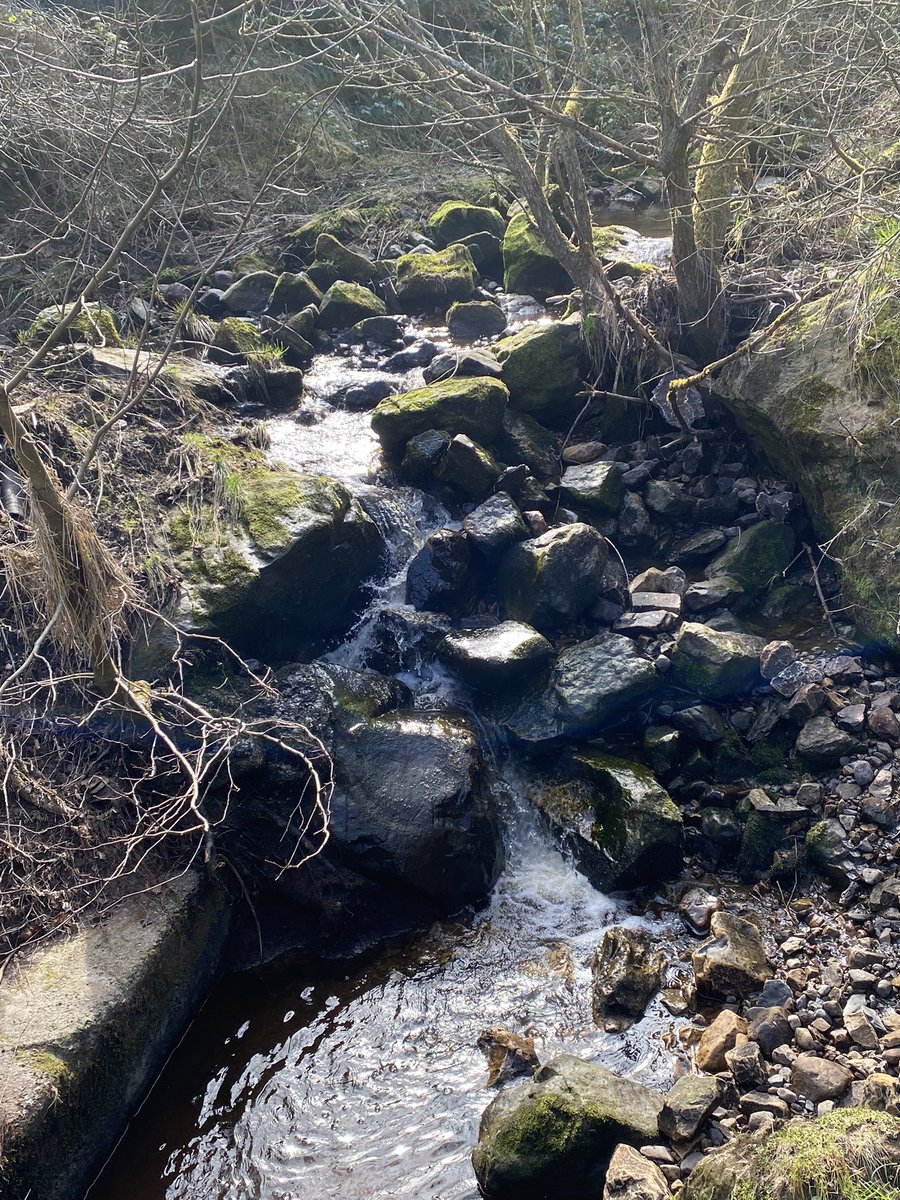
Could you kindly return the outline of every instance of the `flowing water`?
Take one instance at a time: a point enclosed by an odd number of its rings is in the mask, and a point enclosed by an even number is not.
[[[662,1089],[673,1082],[677,1021],[654,999],[643,1019],[622,1036],[601,1033],[591,1017],[590,958],[605,929],[613,924],[641,924],[668,948],[667,961],[679,963],[681,928],[663,906],[636,916],[623,900],[600,895],[554,846],[524,798],[522,770],[496,741],[489,754],[494,789],[505,817],[507,864],[489,903],[475,915],[436,924],[429,932],[398,942],[366,964],[347,971],[273,968],[220,981],[89,1195],[92,1200],[361,1200],[366,1197],[418,1200],[474,1200],[477,1195],[470,1160],[481,1113],[489,1099],[477,1036],[488,1025],[534,1036],[542,1060],[566,1049]],[[362,358],[322,356],[311,364],[301,413],[270,420],[271,455],[300,470],[330,475],[347,483],[381,527],[390,549],[388,577],[374,589],[369,609],[351,636],[330,657],[351,666],[364,664],[369,630],[381,607],[402,604],[405,566],[429,532],[448,523],[448,513],[434,500],[383,475],[368,413],[349,412],[330,403],[343,387],[385,377],[402,389],[422,381],[419,372],[390,376]],[[415,678],[405,676],[422,707],[466,703],[437,666]],[[665,237],[641,236],[644,243],[665,243]]]

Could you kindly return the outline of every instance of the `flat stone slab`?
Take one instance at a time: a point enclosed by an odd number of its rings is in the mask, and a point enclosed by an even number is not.
[[[193,1013],[218,966],[230,912],[222,891],[195,872],[117,906],[103,921],[33,948],[8,965],[0,990],[0,1196],[36,1200],[65,1200],[82,1193],[121,1133],[133,1109],[152,1082]]]

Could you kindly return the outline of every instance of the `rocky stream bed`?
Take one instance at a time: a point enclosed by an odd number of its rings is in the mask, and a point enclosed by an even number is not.
[[[302,774],[277,754],[232,763],[241,790],[224,844],[247,872],[254,905],[232,931],[231,960],[248,969],[219,983],[91,1193],[92,1200],[280,1200],[301,1196],[524,1200],[658,1200],[683,1192],[687,1200],[850,1194],[820,1182],[865,1160],[878,1197],[892,1196],[900,1145],[900,905],[897,776],[900,771],[900,678],[878,641],[861,639],[845,614],[835,562],[817,550],[816,528],[795,484],[752,447],[718,398],[691,392],[678,415],[664,403],[585,405],[584,382],[592,368],[582,319],[547,297],[564,282],[519,216],[453,205],[399,261],[387,305],[381,268],[327,232],[295,238],[284,274],[225,275],[197,301],[219,323],[207,363],[191,367],[190,384],[223,404],[241,515],[238,531],[224,532],[205,508],[172,516],[169,534],[184,581],[175,616],[186,629],[228,636],[256,670],[270,664],[278,688],[262,710],[305,723],[328,747],[336,768],[328,847],[299,873],[271,867],[296,825]],[[606,255],[625,286],[653,267],[651,240],[615,234]],[[246,368],[263,332],[288,349],[277,366]],[[165,648],[165,629],[153,630],[134,658],[148,676]],[[100,375],[130,370],[128,349],[94,349]],[[252,421],[266,422],[250,459],[235,449]],[[198,694],[221,694],[222,679],[198,669]],[[502,243],[507,290],[489,282]],[[252,970],[260,951],[278,964]]]

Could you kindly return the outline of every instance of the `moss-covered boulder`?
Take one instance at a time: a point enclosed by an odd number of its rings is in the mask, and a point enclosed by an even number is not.
[[[285,256],[286,267],[293,268],[297,265],[305,266],[311,263],[314,257],[316,242],[321,234],[326,233],[344,241],[357,237],[362,233],[365,227],[364,217],[357,211],[346,207],[332,211],[323,212],[311,217],[288,235]]]
[[[818,1197],[822,1200],[893,1200],[900,1188],[900,1118],[862,1108],[839,1108],[811,1120],[795,1119],[779,1130],[740,1136],[704,1157],[689,1178],[683,1193],[685,1200],[795,1200],[799,1197]]]
[[[600,1195],[609,1161],[618,1143],[640,1146],[657,1140],[662,1096],[601,1066],[564,1054],[537,1069],[533,1079],[508,1087],[497,1096],[483,1115],[472,1163],[482,1192],[489,1200],[545,1200],[549,1196],[563,1200]]]
[[[708,626],[697,622],[685,622],[679,630],[671,657],[673,683],[705,699],[718,699],[748,691],[759,679],[759,655],[764,645],[761,639],[742,634],[715,630]]]
[[[573,523],[551,529],[536,538],[520,542],[508,551],[501,564],[500,581],[504,610],[509,617],[545,628],[577,617],[595,602],[599,595],[608,555],[608,544],[595,529],[583,523]]]
[[[446,315],[446,321],[451,337],[458,342],[471,342],[480,338],[493,337],[505,331],[507,324],[506,316],[500,307],[492,301],[469,301],[453,303]]]
[[[427,227],[436,246],[442,248],[470,236],[486,233],[502,239],[504,231],[504,222],[502,216],[494,209],[457,200],[449,200],[440,205],[428,218]]]
[[[277,278],[268,302],[268,311],[274,315],[296,314],[311,305],[320,306],[323,299],[323,293],[306,272],[284,272]]]
[[[363,253],[348,248],[337,238],[329,233],[323,233],[317,238],[315,248],[316,262],[332,268],[338,279],[365,284],[381,277],[385,270]]]
[[[369,289],[357,283],[339,280],[329,287],[324,296],[317,321],[318,326],[325,330],[332,331],[349,329],[360,321],[369,317],[386,315],[387,309],[384,301]]]
[[[463,434],[481,444],[489,444],[499,431],[508,399],[507,387],[498,380],[485,376],[453,378],[388,397],[377,405],[372,415],[372,428],[384,446],[390,450],[397,450],[411,438],[428,430],[444,430],[452,435]]]
[[[792,529],[788,526],[765,520],[743,531],[728,544],[722,554],[710,563],[705,572],[707,578],[725,575],[737,580],[751,596],[758,595],[780,579],[782,573],[794,557],[796,539]]]
[[[73,305],[51,305],[38,312],[25,334],[25,340],[32,345],[40,345],[49,337],[53,337],[54,342],[86,342],[91,345],[117,347],[122,344],[114,314],[110,309],[98,302],[89,302],[84,305],[65,330],[57,334],[56,327],[72,310]]]
[[[569,291],[572,286],[571,278],[550,252],[528,214],[524,212],[517,212],[510,220],[505,231],[502,247],[504,270],[504,289],[509,292],[529,294],[544,298],[552,294]]]
[[[578,394],[583,385],[584,351],[580,318],[576,316],[558,323],[530,325],[494,344],[493,350],[503,369],[503,378],[510,392],[510,401],[513,408],[552,426],[566,423],[576,415],[583,402]]]
[[[573,755],[575,771],[571,778],[533,788],[529,795],[551,827],[559,843],[572,853],[579,868],[600,891],[640,886],[673,876],[683,864],[683,820],[677,807],[650,771],[642,765],[588,750]]]
[[[453,244],[434,254],[406,254],[397,259],[397,297],[403,311],[410,314],[444,314],[454,301],[469,301],[474,295],[478,273],[468,249],[458,244]]]
[[[216,328],[209,352],[209,358],[214,362],[225,363],[246,362],[255,356],[263,354],[266,350],[267,344],[258,326],[245,318],[229,317],[221,321]]]
[[[384,543],[374,523],[343,485],[324,477],[299,475],[283,467],[271,467],[256,456],[233,457],[227,448],[210,447],[207,457],[217,462],[228,507],[224,513],[208,503],[195,510],[178,510],[170,523],[168,543],[184,582],[180,619],[193,631],[223,636],[243,651],[258,654],[275,647],[294,654],[309,640],[346,629],[361,605],[365,584],[380,566]]]
[[[854,616],[865,635],[896,644],[900,552],[900,299],[900,265],[894,262],[878,277],[871,273],[852,279],[841,292],[800,308],[774,333],[761,353],[741,357],[722,371],[716,388],[758,449],[799,486],[820,539],[840,533],[830,552],[843,563],[842,582],[846,600],[854,605]]]

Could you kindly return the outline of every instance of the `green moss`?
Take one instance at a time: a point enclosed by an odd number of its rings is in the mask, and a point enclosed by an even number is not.
[[[584,1136],[584,1127],[589,1115],[582,1104],[559,1093],[545,1092],[529,1104],[522,1106],[515,1119],[505,1123],[494,1138],[493,1153],[502,1160],[524,1157],[556,1158],[566,1156]]]
[[[577,412],[583,403],[578,394],[582,387],[583,345],[580,320],[576,318],[565,322],[530,325],[496,342],[493,349],[503,368],[503,378],[510,391],[512,408],[530,414],[551,424],[563,424]]]
[[[508,391],[504,384],[490,377],[465,377],[450,379],[387,398],[379,403],[372,414],[372,429],[387,448],[398,448],[418,434],[431,430],[447,430],[451,435],[464,434],[483,445],[490,443],[499,431],[508,399]]]
[[[406,254],[397,259],[397,296],[405,312],[414,313],[445,313],[452,302],[470,300],[474,294],[478,278],[477,270],[468,249],[460,244],[453,244],[433,254]]]
[[[318,213],[292,232],[288,239],[288,251],[291,256],[310,259],[318,238],[324,232],[340,239],[346,239],[359,236],[364,232],[365,221],[358,211],[346,207],[335,211]]]
[[[499,212],[492,208],[470,204],[460,200],[447,200],[434,211],[427,221],[428,228],[438,246],[445,247],[464,238],[485,234],[501,239],[504,234],[504,222]]]
[[[237,258],[233,264],[232,270],[237,279],[258,272],[268,272],[272,270],[272,264],[256,252],[249,252]]]
[[[527,213],[520,211],[511,217],[504,234],[502,249],[504,269],[504,286],[507,291],[536,295],[544,297],[557,292],[569,290],[572,286],[571,278],[550,252]]]
[[[59,1055],[43,1047],[27,1050],[17,1050],[15,1054],[16,1059],[29,1069],[47,1078],[57,1087],[72,1078],[72,1071],[70,1065]]]
[[[317,322],[323,328],[329,330],[348,329],[359,321],[372,316],[386,315],[387,309],[383,300],[361,284],[342,280],[338,280],[330,286],[325,294]]]
[[[717,743],[712,756],[716,779],[727,784],[742,778],[750,779],[763,783],[778,783],[789,782],[794,776],[787,764],[792,747],[792,735],[789,729],[778,727],[766,738],[751,744],[745,742],[737,731],[728,726],[723,738]]]
[[[777,851],[782,843],[784,835],[783,827],[778,820],[763,813],[754,811],[749,816],[744,828],[737,865],[738,872],[742,879],[749,882],[754,881],[771,869]]]
[[[368,257],[343,245],[339,239],[328,233],[323,233],[318,238],[315,245],[316,262],[333,268],[339,279],[365,284],[384,275],[384,270]]]
[[[87,303],[64,332],[55,337],[54,341],[85,341],[91,344],[104,344],[111,347],[120,347],[122,343],[113,313],[100,303]],[[31,344],[40,344],[53,334],[56,326],[71,310],[72,305],[52,305],[39,312],[24,336],[24,340]]]

